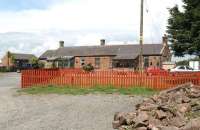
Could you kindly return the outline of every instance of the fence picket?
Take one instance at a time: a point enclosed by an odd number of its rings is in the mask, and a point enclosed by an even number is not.
[[[113,71],[115,70],[108,71],[104,71],[84,72],[79,69],[39,69],[37,70],[24,70],[22,71],[21,80],[21,87],[23,88],[27,88],[36,85],[58,85],[64,86],[62,85],[75,86],[79,86],[82,88],[86,88],[91,87],[96,85],[100,85],[104,86],[108,85],[112,85],[118,88],[122,88],[120,87],[126,88],[136,86],[144,86],[150,88],[160,89],[164,89],[176,86],[176,85],[181,84],[188,82],[192,82],[196,85],[200,85],[200,72],[192,73],[167,73],[158,75],[154,75],[143,73],[138,73],[131,71]]]

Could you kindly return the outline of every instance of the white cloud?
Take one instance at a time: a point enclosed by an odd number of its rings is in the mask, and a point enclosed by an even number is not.
[[[0,37],[0,45],[6,46],[0,50],[0,57],[4,51],[9,49],[14,51],[31,52],[36,54],[40,54],[47,49],[54,49],[58,46],[57,42],[62,39],[65,40],[67,45],[91,45],[99,43],[99,39],[104,38],[108,38],[108,43],[113,44],[113,40],[117,43],[132,42],[138,42],[139,28],[140,0],[86,0],[82,1],[78,0],[79,1],[59,3],[44,10],[26,10],[18,12],[0,12],[0,28],[1,36],[5,33],[8,39],[4,37]],[[148,9],[148,13],[145,11],[144,19],[144,34],[146,42],[156,42],[160,41],[162,36],[165,31],[167,23],[168,13],[167,8],[174,6],[176,4],[181,4],[181,0],[145,0],[145,9]],[[6,32],[24,32],[30,34],[29,36],[23,34],[14,36]],[[10,38],[16,38],[12,40]],[[14,47],[13,45],[19,45]]]
[[[86,1],[72,2],[68,2],[60,4],[56,4],[55,6],[50,7],[46,10],[32,10],[17,12],[4,12],[0,13],[0,16],[4,18],[0,22],[1,28],[1,32],[20,31],[37,31],[53,29],[71,30],[75,30],[93,28],[97,29],[101,28],[122,29],[132,30],[136,31],[140,29],[138,27],[139,23],[140,5],[140,0],[88,0]],[[165,26],[167,14],[168,14],[167,7],[171,7],[181,0],[161,0],[157,1],[157,0],[150,1],[146,0],[150,14],[145,12],[145,19],[146,31],[151,24],[164,25]],[[153,24],[151,19],[155,19]]]
[[[105,37],[101,34],[85,34],[87,35],[82,35],[81,37],[81,35],[77,37],[77,44],[74,45],[100,45],[100,40],[98,39],[102,39]]]

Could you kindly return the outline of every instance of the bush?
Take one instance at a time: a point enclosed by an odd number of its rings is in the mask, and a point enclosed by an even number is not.
[[[5,67],[0,67],[0,72],[7,72],[7,68]]]
[[[38,60],[40,59],[33,57],[35,58],[33,58],[29,61],[32,66],[33,70],[34,69],[44,68],[44,63],[40,61]]]
[[[14,67],[6,68],[8,67],[0,67],[0,72],[16,72],[16,68]]]
[[[88,64],[84,66],[83,65],[83,70],[90,72],[94,70],[94,66],[93,68],[92,64]]]

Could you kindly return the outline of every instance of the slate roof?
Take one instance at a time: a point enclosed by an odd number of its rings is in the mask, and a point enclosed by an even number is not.
[[[55,50],[47,50],[47,51],[43,53],[40,57],[40,59],[43,59],[44,57],[44,59],[48,57],[48,58],[56,56],[55,55]]]
[[[15,53],[11,53],[14,57],[15,59],[20,60],[29,60],[33,58],[36,58],[36,56],[32,54],[27,54]]]
[[[137,43],[136,45],[114,45],[96,46],[80,46],[66,47],[60,48],[56,50],[49,50],[40,56],[40,59],[43,59],[52,57],[56,57],[75,56],[115,56],[114,59],[134,59],[139,55],[140,47]],[[163,45],[161,44],[144,44],[144,50],[143,48],[144,55],[161,55],[161,51],[163,47]]]

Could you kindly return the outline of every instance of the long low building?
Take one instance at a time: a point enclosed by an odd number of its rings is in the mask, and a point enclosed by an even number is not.
[[[15,67],[17,69],[24,69],[29,68],[31,67],[31,63],[30,62],[33,58],[37,58],[36,56],[32,54],[16,53],[10,52],[8,51],[3,57],[1,60],[2,62],[2,66],[7,67]]]
[[[131,45],[106,45],[105,40],[101,40],[101,45],[97,46],[80,46],[64,47],[64,41],[60,41],[60,46],[58,49],[54,50],[48,50],[38,58],[45,63],[46,68],[56,67],[63,68],[67,68],[71,67],[76,68],[81,68],[85,65],[90,64],[96,68],[94,69],[112,69],[114,68],[133,69],[135,70],[139,68],[139,62],[140,46],[139,44]],[[164,36],[163,39],[163,43],[157,44],[144,44],[143,48],[143,52],[144,68],[151,67],[149,66],[161,67],[163,62],[170,61],[171,59],[171,55],[166,36]]]

